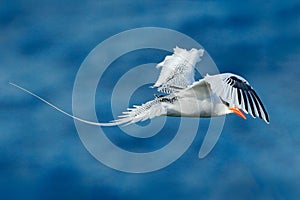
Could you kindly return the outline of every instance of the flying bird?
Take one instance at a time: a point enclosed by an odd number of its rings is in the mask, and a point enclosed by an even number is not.
[[[158,92],[164,93],[164,95],[155,95],[154,99],[139,106],[133,106],[133,108],[129,108],[116,119],[107,123],[103,123],[88,121],[72,115],[66,112],[37,95],[26,89],[14,83],[10,84],[39,99],[50,106],[68,116],[76,120],[86,123],[99,126],[106,126],[127,125],[160,116],[187,117],[208,118],[221,116],[234,113],[246,120],[244,113],[249,114],[254,118],[259,117],[269,124],[269,116],[261,100],[251,85],[243,77],[230,73],[225,73],[213,75],[206,75],[204,78],[197,81],[194,80],[195,66],[201,59],[204,53],[204,49],[194,49],[188,50],[176,47],[173,54],[166,56],[164,60],[155,67],[162,68],[158,79],[152,87],[157,88]]]

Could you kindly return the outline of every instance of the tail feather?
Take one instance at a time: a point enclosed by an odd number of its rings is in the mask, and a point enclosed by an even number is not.
[[[80,118],[69,113],[59,108],[41,97],[30,91],[14,83],[10,82],[9,83],[9,84],[23,91],[40,100],[53,108],[58,111],[69,117],[73,118],[75,120],[88,124],[98,126],[112,126],[123,125],[123,124],[127,125],[141,121],[145,121],[147,119],[151,119],[157,116],[161,115],[166,114],[166,108],[162,106],[161,101],[160,103],[159,99],[155,99],[139,106],[134,105],[133,108],[127,108],[128,111],[121,113],[124,115],[119,116],[119,119],[114,120],[108,123],[102,123],[90,121]]]

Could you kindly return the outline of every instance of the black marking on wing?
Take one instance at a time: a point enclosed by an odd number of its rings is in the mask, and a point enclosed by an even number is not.
[[[242,91],[238,90],[237,89],[238,99],[239,104],[241,104],[241,92]]]
[[[239,89],[245,90],[247,91],[252,89],[252,87],[248,84],[247,83],[247,82],[241,80],[234,76],[230,76],[232,77],[227,78],[227,81],[229,78],[230,82],[229,84],[233,87]]]
[[[262,108],[266,118],[266,121],[269,122],[269,118],[268,114],[265,109],[260,99],[257,94],[254,90],[251,90],[258,101],[261,107]]]
[[[255,110],[257,110],[258,117],[262,119],[263,119],[262,111],[264,113],[266,121],[269,122],[269,117],[260,99],[257,94],[254,90],[247,82],[242,80],[235,76],[230,76],[224,81],[228,84],[232,87],[232,88],[237,90],[237,92],[238,102],[240,106],[242,102],[242,96],[243,98],[243,102],[245,107],[244,109],[248,112],[250,112],[254,117],[256,114]]]
[[[252,116],[254,114],[255,116],[255,113],[254,106],[249,93],[248,91],[245,91],[247,96],[248,101],[250,105]]]
[[[255,96],[254,96],[252,91],[248,92],[250,93],[250,95],[252,98],[254,102],[257,109],[258,114],[259,118],[263,119],[262,118],[262,117],[258,102]]]
[[[172,103],[178,99],[176,96],[171,98],[165,97],[164,96],[157,99],[161,102],[165,102]]]
[[[248,91],[252,90],[252,88],[247,82],[243,81],[238,78],[234,76],[231,76],[226,79],[226,83],[233,87],[233,88],[237,89],[238,97],[238,101],[240,106],[242,101],[241,95],[243,97],[245,108],[246,111],[249,112],[249,108],[248,103],[249,102],[250,107],[251,111],[254,111],[253,104],[249,96]]]
[[[155,98],[160,98],[165,96],[163,95],[154,94]]]
[[[246,98],[245,92],[247,91],[241,91],[241,93],[242,93],[245,107],[245,109],[248,113],[249,112],[248,107],[247,96]]]

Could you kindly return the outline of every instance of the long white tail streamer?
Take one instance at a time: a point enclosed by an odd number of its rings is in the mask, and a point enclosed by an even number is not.
[[[12,82],[9,82],[9,84],[23,91],[40,100],[46,104],[50,106],[56,110],[78,121],[86,123],[91,125],[100,126],[112,126],[119,125],[116,123],[102,123],[90,121],[83,119],[82,119],[71,114],[59,108],[48,101],[44,99],[38,95],[16,84]]]

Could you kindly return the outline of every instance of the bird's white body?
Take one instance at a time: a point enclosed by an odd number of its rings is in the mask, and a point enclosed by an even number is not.
[[[221,100],[212,92],[204,81],[200,81],[190,87],[176,93],[176,95],[172,94],[164,97],[165,98],[170,98],[170,99],[174,98],[176,99],[173,103],[166,102],[162,102],[162,106],[166,107],[167,111],[166,116],[185,117],[201,117],[206,118],[219,116],[227,114],[230,112],[227,106],[223,104]]]
[[[196,63],[200,61],[204,51],[203,49],[192,49],[189,51],[176,47],[173,54],[165,58],[162,62],[157,65],[157,68],[162,68],[159,77],[153,87],[158,88],[158,91],[168,95],[157,97],[153,100],[139,106],[134,106],[134,108],[130,108],[128,112],[125,112],[116,120],[101,125],[108,126],[124,124],[129,124],[154,118],[161,115],[180,117],[215,117],[225,115],[231,113],[235,113],[244,118],[245,117],[239,108],[255,117],[258,116],[263,119],[268,123],[269,121],[268,116],[259,98],[253,89],[246,80],[239,76],[229,73],[214,75],[206,75],[202,80],[194,81],[194,68]]]
[[[157,68],[162,68],[158,79],[153,87],[158,88],[158,91],[166,94],[165,96],[161,95],[152,100],[145,103],[140,106],[134,106],[134,108],[129,108],[119,118],[108,123],[101,123],[88,121],[72,115],[55,106],[39,96],[13,83],[12,85],[32,95],[61,112],[79,121],[93,125],[104,126],[111,126],[125,124],[130,124],[160,116],[191,117],[215,117],[233,113],[245,118],[244,114],[238,109],[240,109],[255,118],[257,116],[269,123],[268,115],[260,99],[254,90],[245,79],[237,75],[230,73],[219,74],[210,76],[206,75],[202,80],[194,81],[194,70],[196,63],[200,61],[204,51],[203,49],[195,49],[187,50],[176,47],[173,54],[165,58],[162,62],[157,65]]]

